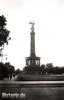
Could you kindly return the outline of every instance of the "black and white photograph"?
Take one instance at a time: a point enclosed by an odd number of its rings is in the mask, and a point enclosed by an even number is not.
[[[64,100],[64,0],[0,0],[0,100]]]

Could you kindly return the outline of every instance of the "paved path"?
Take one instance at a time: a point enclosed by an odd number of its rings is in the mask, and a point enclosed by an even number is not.
[[[14,84],[12,83],[17,84],[39,84],[37,85],[42,84],[64,84],[64,81],[12,81],[15,79],[12,78],[11,80],[7,80],[6,82],[6,80],[0,81],[0,85],[1,83],[4,84]]]

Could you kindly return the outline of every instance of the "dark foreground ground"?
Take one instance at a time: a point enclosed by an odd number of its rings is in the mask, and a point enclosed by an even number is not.
[[[15,81],[16,82],[12,81],[0,81],[0,100],[64,100],[64,81],[31,81],[33,82],[29,81],[27,82],[25,81],[26,82],[19,81],[21,82]],[[19,97],[12,97],[4,98],[2,97],[2,93],[14,94],[16,94],[14,93],[19,94]],[[20,94],[22,94],[21,96],[20,98]]]

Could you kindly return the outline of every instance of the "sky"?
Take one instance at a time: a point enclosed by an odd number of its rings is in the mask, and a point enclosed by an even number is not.
[[[10,62],[13,66],[14,64],[16,70],[18,68],[23,69],[25,66],[25,57],[31,56],[30,55],[30,31],[31,25],[28,23],[34,20],[35,24],[35,35],[36,55],[37,56],[41,57],[41,64],[53,63],[54,66],[60,66],[58,67],[64,66],[64,0],[0,0],[0,16],[3,15],[5,16],[7,20],[7,24],[6,28],[10,31],[10,34],[11,40],[10,40],[8,45],[6,46],[5,47],[3,51],[4,54],[7,54],[7,60],[4,58],[6,58],[4,55],[3,60],[3,62]]]

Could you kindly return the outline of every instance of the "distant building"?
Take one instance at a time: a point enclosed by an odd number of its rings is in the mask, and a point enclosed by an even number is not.
[[[23,69],[25,73],[27,73],[31,74],[36,73],[37,74],[39,70],[40,64],[40,57],[37,57],[35,53],[35,36],[34,27],[35,23],[33,22],[28,23],[32,25],[30,35],[30,56],[28,57],[26,57],[26,65],[24,69]]]

